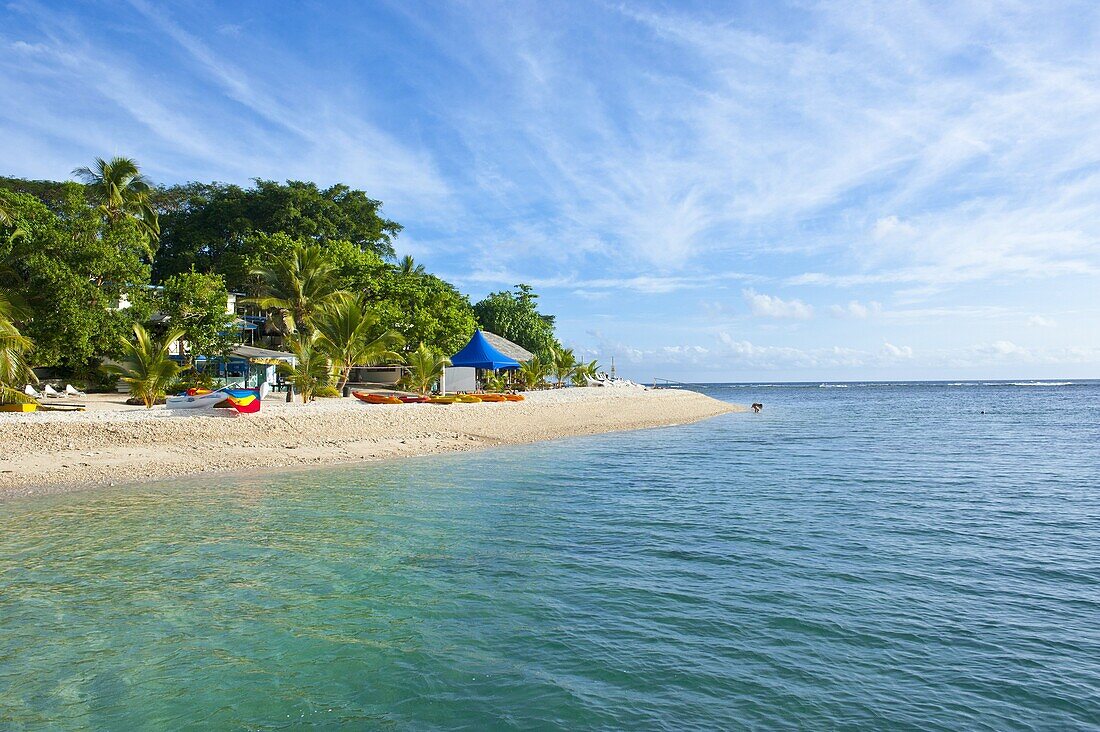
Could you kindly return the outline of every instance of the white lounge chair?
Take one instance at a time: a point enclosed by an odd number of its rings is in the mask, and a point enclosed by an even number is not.
[[[44,388],[43,392],[47,398],[65,398],[66,395],[56,390],[50,385],[46,384]]]
[[[31,384],[27,384],[23,390],[24,394],[31,397],[36,399],[40,399],[44,398],[44,395],[36,390]]]
[[[71,384],[67,384],[64,391],[64,395],[71,396],[82,397],[86,396],[86,393],[75,388]]]

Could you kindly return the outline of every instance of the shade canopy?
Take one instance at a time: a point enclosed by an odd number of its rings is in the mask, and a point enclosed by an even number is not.
[[[500,370],[517,369],[521,366],[519,362],[505,355],[492,346],[481,331],[477,329],[467,345],[450,358],[453,367],[470,367],[487,370]]]

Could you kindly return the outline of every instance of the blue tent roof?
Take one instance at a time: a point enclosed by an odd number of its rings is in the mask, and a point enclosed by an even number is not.
[[[516,369],[520,367],[519,362],[501,353],[490,344],[481,331],[477,329],[468,344],[451,358],[452,366],[461,367],[470,367],[489,370]]]

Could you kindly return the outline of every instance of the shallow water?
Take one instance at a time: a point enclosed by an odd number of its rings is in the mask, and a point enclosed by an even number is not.
[[[766,404],[764,413],[731,415],[689,426],[387,463],[244,478],[197,479],[0,504],[0,729],[340,728],[799,729],[1095,729],[1100,723],[1100,383],[1052,387],[991,385],[732,386],[703,389],[717,398]]]

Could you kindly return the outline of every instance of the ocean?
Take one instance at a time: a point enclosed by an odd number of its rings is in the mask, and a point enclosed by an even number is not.
[[[717,399],[765,405],[762,414],[738,413],[691,425],[457,454],[269,475],[195,478],[0,504],[0,729],[276,729],[863,730],[1083,730],[1100,728],[1100,381],[860,384],[740,384],[697,387]]]

